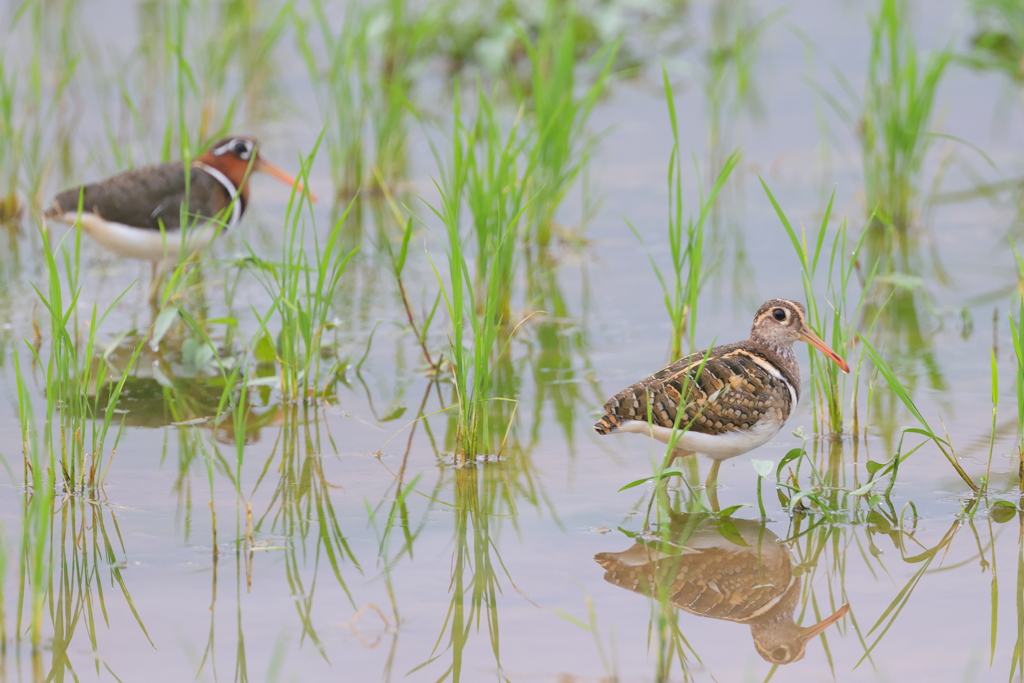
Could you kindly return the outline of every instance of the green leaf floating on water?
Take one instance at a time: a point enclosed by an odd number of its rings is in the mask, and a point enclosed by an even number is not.
[[[1012,503],[1008,501],[996,501],[989,507],[989,515],[996,523],[1004,523],[1009,521],[1015,517],[1017,512],[1016,506]]]

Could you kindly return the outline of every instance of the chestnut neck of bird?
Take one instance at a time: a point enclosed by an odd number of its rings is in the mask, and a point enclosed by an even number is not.
[[[211,151],[207,151],[198,157],[197,161],[221,172],[237,189],[244,204],[248,204],[249,194],[249,188],[248,181],[255,170],[256,164],[252,163],[250,169],[250,161],[244,161],[230,154],[214,155]]]
[[[747,344],[779,368],[787,379],[792,383],[799,394],[800,390],[800,377],[799,366],[793,346],[793,341],[775,338],[774,339],[762,334],[758,327],[754,327],[748,340]]]

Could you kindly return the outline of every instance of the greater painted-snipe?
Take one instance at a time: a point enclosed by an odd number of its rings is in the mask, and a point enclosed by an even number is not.
[[[764,444],[776,435],[792,413],[800,394],[800,371],[792,345],[797,341],[804,341],[818,349],[835,362],[845,372],[850,372],[847,363],[821,340],[808,326],[803,305],[792,300],[772,299],[762,305],[755,316],[750,336],[747,340],[694,353],[681,359],[618,393],[603,406],[606,413],[593,427],[598,434],[605,435],[617,432],[644,433],[666,444],[679,432],[674,455],[679,456],[701,453],[714,459],[707,484],[711,494],[721,461],[748,452]]]
[[[45,216],[69,225],[78,225],[99,244],[118,255],[153,262],[153,279],[149,294],[154,300],[161,274],[176,264],[182,251],[187,255],[204,250],[220,229],[236,226],[246,208],[249,198],[249,177],[252,172],[264,172],[301,191],[303,186],[296,179],[260,156],[257,141],[250,136],[231,136],[217,141],[204,153],[192,161],[187,174],[183,160],[136,168],[97,182],[66,190],[58,194]],[[183,221],[186,235],[182,235]]]

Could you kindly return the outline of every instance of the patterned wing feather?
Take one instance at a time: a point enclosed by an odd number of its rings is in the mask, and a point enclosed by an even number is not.
[[[740,343],[693,354],[671,364],[654,374],[620,392],[604,405],[605,411],[618,421],[630,420],[651,421],[654,425],[669,428],[674,427],[679,406],[685,412],[679,422],[681,428],[689,424],[692,431],[715,435],[751,428],[764,414],[780,409],[784,421],[788,418],[796,393],[770,361]]]

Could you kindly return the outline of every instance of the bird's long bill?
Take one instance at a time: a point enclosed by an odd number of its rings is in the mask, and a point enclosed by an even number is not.
[[[303,184],[295,178],[271,163],[261,158],[259,158],[255,168],[256,171],[260,171],[278,179],[287,185],[295,187],[296,191],[300,193],[304,190]],[[316,201],[316,196],[310,191],[310,197],[311,201]]]
[[[810,330],[806,330],[801,336],[802,340],[818,349],[837,364],[842,369],[844,373],[849,373],[850,369],[846,361],[835,352],[829,346]]]
[[[816,636],[824,631],[830,626],[847,614],[849,608],[849,604],[844,604],[832,615],[814,625],[808,627],[803,631],[803,635],[806,640],[805,642]]]

